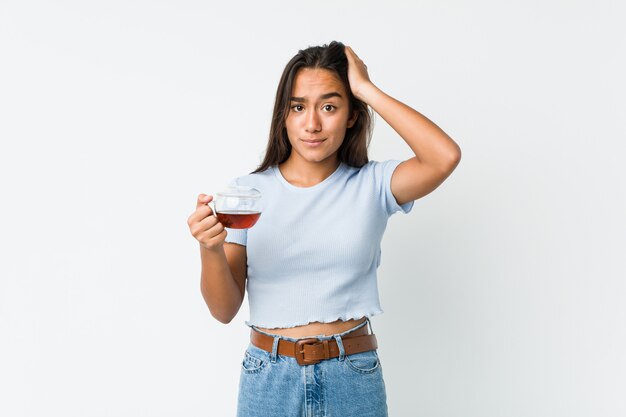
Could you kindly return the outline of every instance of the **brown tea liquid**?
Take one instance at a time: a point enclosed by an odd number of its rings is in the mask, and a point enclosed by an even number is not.
[[[244,229],[252,227],[258,220],[261,214],[260,212],[240,210],[234,210],[232,211],[225,211],[216,213],[218,219],[223,225],[225,227],[236,229]]]

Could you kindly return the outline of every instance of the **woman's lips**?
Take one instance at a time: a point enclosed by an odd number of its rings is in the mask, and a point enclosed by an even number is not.
[[[321,139],[311,140],[301,139],[307,146],[314,147],[320,146],[322,142],[323,142],[327,139]]]

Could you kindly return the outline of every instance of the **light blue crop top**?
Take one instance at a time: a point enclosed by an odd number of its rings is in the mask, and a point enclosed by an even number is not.
[[[348,320],[382,313],[379,300],[376,271],[381,261],[380,245],[389,217],[397,211],[410,213],[414,201],[399,205],[390,190],[391,177],[400,160],[388,160],[383,162],[371,161],[359,169],[341,163],[337,170],[323,181],[311,187],[297,187],[287,182],[276,165],[265,171],[236,178],[230,183],[254,187],[261,192],[263,211],[257,223],[250,229],[228,229],[225,241],[247,246],[247,288],[250,316],[247,325],[269,328],[285,328],[303,325],[316,321],[326,323],[339,319]]]

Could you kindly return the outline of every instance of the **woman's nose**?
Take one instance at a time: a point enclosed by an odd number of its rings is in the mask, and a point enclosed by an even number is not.
[[[306,124],[306,131],[309,132],[313,132],[320,131],[321,129],[321,121],[319,116],[316,111],[311,111],[307,113]]]

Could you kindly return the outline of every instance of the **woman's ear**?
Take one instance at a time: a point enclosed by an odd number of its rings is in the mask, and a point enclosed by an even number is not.
[[[358,118],[358,113],[355,111],[354,111],[351,118],[349,119],[347,124],[347,128],[351,128],[356,122]]]

